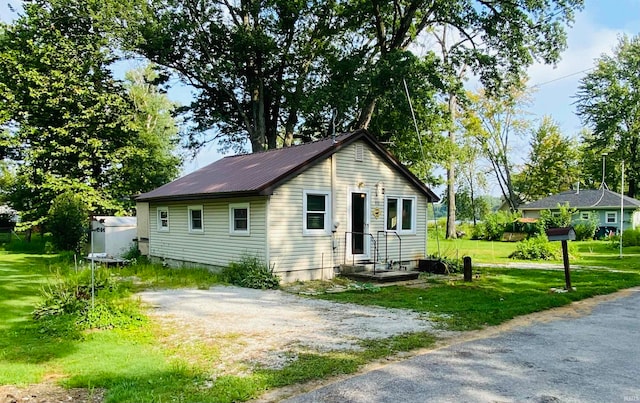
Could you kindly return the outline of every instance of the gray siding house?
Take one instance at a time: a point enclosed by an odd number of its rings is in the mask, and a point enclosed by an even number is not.
[[[438,201],[438,197],[393,156],[364,129],[307,144],[257,153],[227,157],[145,194],[136,197],[140,226],[138,231],[141,247],[152,258],[160,259],[171,265],[192,265],[220,267],[245,255],[257,256],[273,267],[284,282],[332,278],[342,263],[387,260],[401,261],[410,266],[426,256],[427,203]]]
[[[603,188],[595,190],[591,189],[570,190],[519,206],[524,218],[538,218],[542,210],[558,211],[558,205],[564,205],[568,203],[570,207],[577,209],[574,220],[588,220],[593,219],[597,220],[601,233],[610,231],[618,233],[622,224],[623,230],[634,229],[640,225],[640,201],[631,197],[623,196],[607,189]],[[623,205],[623,213],[621,217],[621,200]]]

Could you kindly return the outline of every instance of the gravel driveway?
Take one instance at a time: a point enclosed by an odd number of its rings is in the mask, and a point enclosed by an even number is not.
[[[172,290],[146,291],[139,294],[142,301],[152,306],[151,315],[163,323],[171,325],[196,339],[219,341],[231,338],[233,342],[226,345],[229,358],[276,368],[285,364],[301,351],[324,351],[357,349],[359,339],[380,339],[404,333],[426,331],[437,333],[427,316],[406,310],[390,309],[332,302],[304,297],[276,290],[257,290],[228,286],[216,286],[206,290]]]

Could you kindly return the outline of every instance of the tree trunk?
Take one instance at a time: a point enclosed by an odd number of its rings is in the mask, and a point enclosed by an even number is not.
[[[447,216],[446,239],[453,239],[457,238],[456,227],[456,206],[455,183],[455,156],[451,154],[447,168],[447,198],[448,202],[447,209]],[[454,125],[456,117],[456,96],[450,93],[448,106],[451,118],[452,128],[449,132],[449,139],[452,145],[455,145],[456,141],[455,129]]]
[[[474,228],[477,224],[476,211],[476,203],[474,189],[474,184],[473,177],[471,177],[469,181],[470,187],[470,194],[471,202],[472,216]]]
[[[290,147],[293,142],[294,132],[295,126],[297,122],[297,114],[292,111],[289,114],[287,119],[285,123],[284,147]]]
[[[369,125],[376,107],[377,99],[374,97],[370,97],[365,105],[362,110],[356,125],[356,129],[367,129]]]

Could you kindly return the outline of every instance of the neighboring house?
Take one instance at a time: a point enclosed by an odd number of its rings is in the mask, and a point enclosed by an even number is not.
[[[622,196],[623,214],[621,218],[621,194],[602,188],[597,190],[587,189],[565,191],[536,201],[521,205],[518,209],[523,212],[523,217],[538,218],[542,210],[559,211],[558,206],[567,204],[578,211],[573,218],[579,220],[585,220],[596,219],[600,228],[600,233],[619,232],[621,222],[625,223],[623,229],[634,229],[640,225],[640,201],[626,196]]]
[[[417,265],[417,260],[426,256],[427,203],[438,201],[438,197],[392,155],[365,130],[358,131],[306,144],[257,153],[227,157],[152,191],[136,197],[140,240],[148,240],[148,254],[171,265],[201,265],[219,267],[240,259],[243,255],[258,256],[271,266],[284,282],[331,278],[342,263],[370,261],[374,259],[400,261],[409,266]]]

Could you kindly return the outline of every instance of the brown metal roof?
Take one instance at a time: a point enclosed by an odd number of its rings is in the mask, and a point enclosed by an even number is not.
[[[271,194],[274,188],[345,146],[359,139],[365,140],[386,160],[394,166],[432,201],[438,201],[438,197],[389,153],[365,130],[358,130],[353,132],[342,134],[335,137],[295,146],[256,153],[226,157],[176,180],[136,197],[137,201],[183,200]]]

